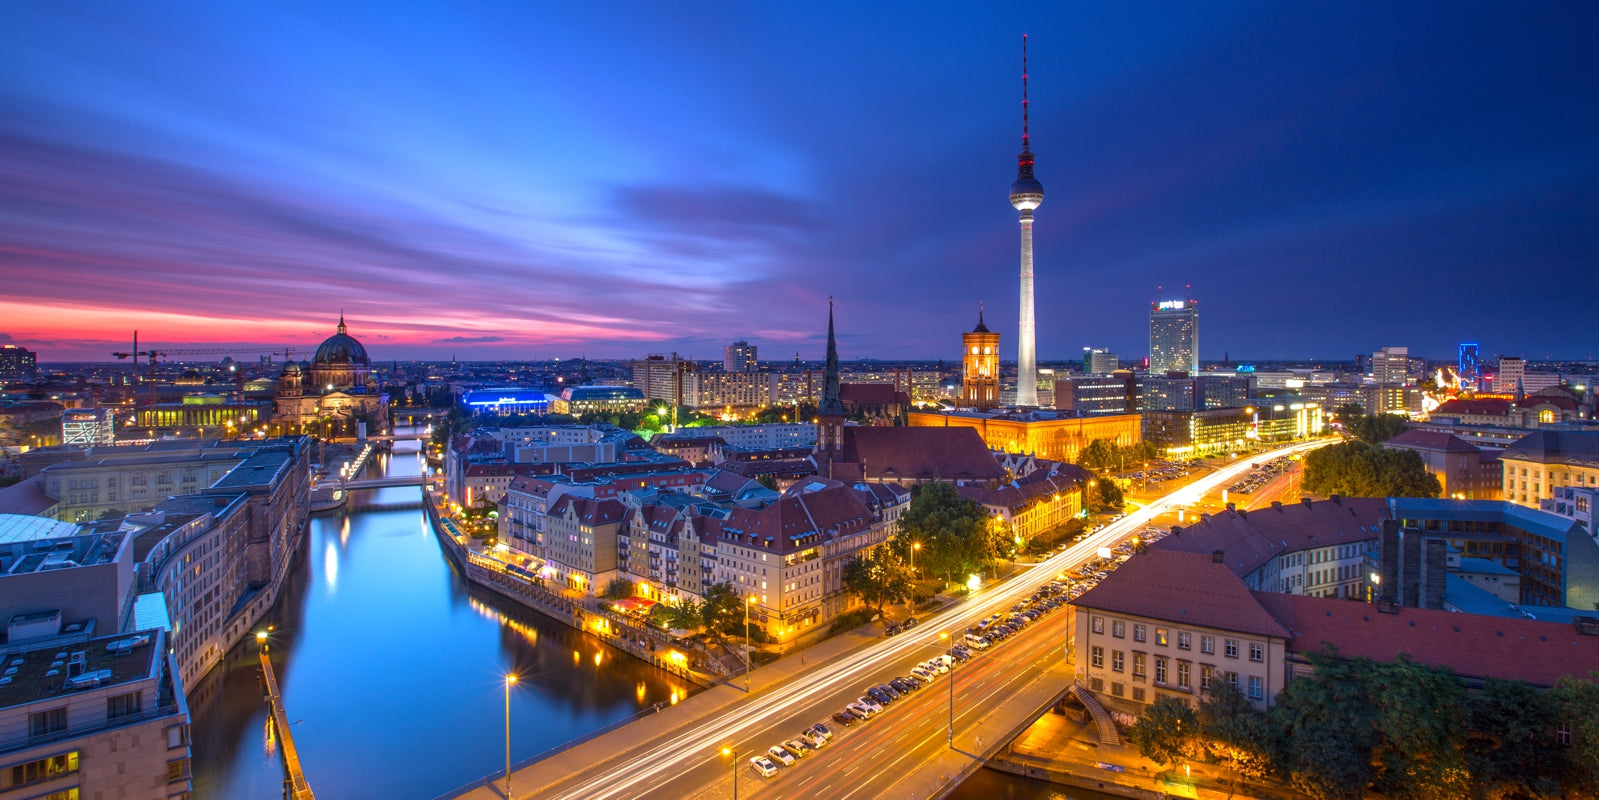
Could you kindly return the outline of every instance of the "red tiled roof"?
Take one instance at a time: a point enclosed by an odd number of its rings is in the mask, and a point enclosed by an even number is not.
[[[758,510],[734,507],[721,525],[721,537],[747,546],[759,547],[780,553],[820,543],[821,538],[858,532],[869,528],[874,522],[873,514],[852,489],[840,486],[814,492],[785,497]],[[818,540],[801,542],[797,540],[818,534]]]
[[[1445,667],[1461,677],[1519,679],[1538,686],[1552,686],[1561,677],[1572,673],[1582,678],[1599,664],[1599,636],[1581,635],[1572,624],[1401,607],[1396,614],[1379,613],[1374,605],[1345,600],[1273,593],[1253,592],[1254,599],[1292,632],[1288,650],[1303,653],[1320,650],[1323,641],[1335,644],[1339,657],[1364,657],[1386,662],[1405,652],[1418,663]]]
[[[1290,634],[1261,605],[1243,582],[1223,564],[1214,563],[1209,555],[1163,550],[1152,550],[1133,557],[1096,586],[1072,602],[1075,606],[1238,632],[1286,639]]]
[[[612,499],[603,499],[599,500],[567,494],[561,496],[549,510],[549,516],[565,516],[567,509],[571,508],[576,518],[581,522],[588,525],[601,525],[619,522],[626,517],[626,507],[619,501]]]
[[[846,406],[876,405],[880,406],[897,405],[909,405],[909,397],[903,392],[898,391],[893,384],[873,383],[841,383],[840,388],[840,400]]]
[[[1227,567],[1240,577],[1248,575],[1279,554],[1334,544],[1348,544],[1378,538],[1387,503],[1382,498],[1342,498],[1308,503],[1278,504],[1248,512],[1224,511],[1182,528],[1179,535],[1169,536],[1150,546],[1155,550],[1179,551],[1210,556],[1215,550],[1223,551]]]
[[[964,480],[995,481],[1005,478],[1004,471],[987,447],[976,429],[963,427],[871,427],[847,426],[844,431],[841,453],[835,459],[833,477],[850,480],[862,477],[860,471],[874,479],[923,480]],[[856,465],[851,476],[836,468],[842,464]]]
[[[1503,416],[1509,413],[1513,401],[1494,398],[1481,398],[1479,399],[1453,399],[1440,404],[1431,414],[1436,415],[1476,415]]]
[[[1478,452],[1478,448],[1450,433],[1439,431],[1428,431],[1413,429],[1404,432],[1385,442],[1385,446],[1395,446],[1407,448],[1440,452]]]

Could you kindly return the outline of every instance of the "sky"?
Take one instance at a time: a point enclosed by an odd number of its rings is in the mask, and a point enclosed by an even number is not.
[[[829,296],[836,299],[841,357],[954,360],[981,304],[1011,358],[1016,350],[1019,230],[1007,197],[1020,147],[1021,35],[1029,34],[1032,148],[1046,196],[1035,225],[1038,358],[1079,358],[1085,346],[1108,346],[1130,361],[1147,353],[1149,302],[1186,295],[1198,301],[1202,359],[1348,358],[1389,344],[1444,358],[1463,340],[1481,341],[1483,354],[1594,358],[1599,278],[1599,3],[1476,2],[1134,3],[987,3],[91,2],[0,4],[0,341],[31,347],[46,361],[107,359],[133,337],[163,348],[315,348],[341,314],[375,359],[627,358],[667,352],[715,359],[734,338],[751,341],[764,359],[821,358]]]

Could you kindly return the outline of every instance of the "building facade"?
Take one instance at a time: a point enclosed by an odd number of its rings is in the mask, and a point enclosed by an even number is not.
[[[999,405],[1000,379],[1000,335],[987,329],[980,309],[978,324],[972,331],[962,334],[963,345],[962,380],[959,402],[960,407],[986,410]]]
[[[725,372],[751,372],[755,370],[758,359],[756,346],[750,344],[746,341],[740,340],[724,347],[724,356],[723,367]]]
[[[281,373],[274,398],[274,424],[285,434],[314,433],[322,438],[355,437],[364,423],[368,433],[383,433],[389,429],[389,398],[379,388],[371,369],[371,361],[363,345],[348,333],[342,314],[335,334],[321,344],[310,362],[288,362]]]
[[[939,412],[913,411],[906,416],[910,427],[968,427],[977,430],[989,449],[1009,453],[1027,453],[1050,460],[1073,463],[1082,449],[1098,439],[1106,439],[1122,445],[1134,444],[1142,440],[1141,421],[1139,414],[1111,414],[1091,416],[1039,410],[1024,412]]]
[[[1198,331],[1199,318],[1196,301],[1189,299],[1152,302],[1149,321],[1150,339],[1149,374],[1160,374],[1175,371],[1197,374],[1199,370]]]

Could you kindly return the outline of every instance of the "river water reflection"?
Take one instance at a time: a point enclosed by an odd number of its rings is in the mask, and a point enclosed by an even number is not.
[[[273,659],[304,771],[320,800],[371,798],[433,798],[505,767],[503,674],[514,669],[521,677],[511,696],[512,756],[517,762],[607,725],[684,697],[692,686],[491,593],[467,586],[449,566],[420,509],[313,516],[304,546],[277,607],[263,624],[273,624]],[[267,800],[282,797],[282,771],[260,692],[253,640],[238,646],[189,693],[194,733],[195,795],[200,799]],[[377,455],[366,474],[415,475],[423,467],[414,443],[400,442],[392,456]],[[358,491],[357,503],[415,501],[417,488]]]

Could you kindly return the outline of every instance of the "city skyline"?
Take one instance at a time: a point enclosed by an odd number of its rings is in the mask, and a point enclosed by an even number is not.
[[[1037,221],[1038,361],[1075,359],[1089,343],[1140,358],[1145,304],[1186,283],[1207,308],[1201,358],[1346,358],[1394,343],[1442,359],[1462,340],[1482,341],[1483,353],[1585,358],[1586,275],[1596,243],[1599,105],[1582,77],[1599,65],[1585,47],[1599,14],[1588,8],[1411,5],[1396,9],[1233,8],[1006,12],[853,10],[846,26],[837,10],[504,9],[381,15],[379,7],[222,9],[14,7],[1,33],[0,266],[7,277],[0,340],[38,350],[42,361],[105,360],[139,332],[150,344],[312,344],[331,333],[341,308],[376,359],[624,358],[674,350],[709,360],[740,338],[773,360],[821,358],[823,303],[837,294],[842,358],[955,360],[975,302],[986,300],[990,324],[1012,341],[1017,329],[1014,212],[999,206],[1015,151],[1018,34],[1031,34],[1032,136],[1045,156],[1053,209]],[[1307,303],[1337,310],[1349,323],[1305,327]]]

